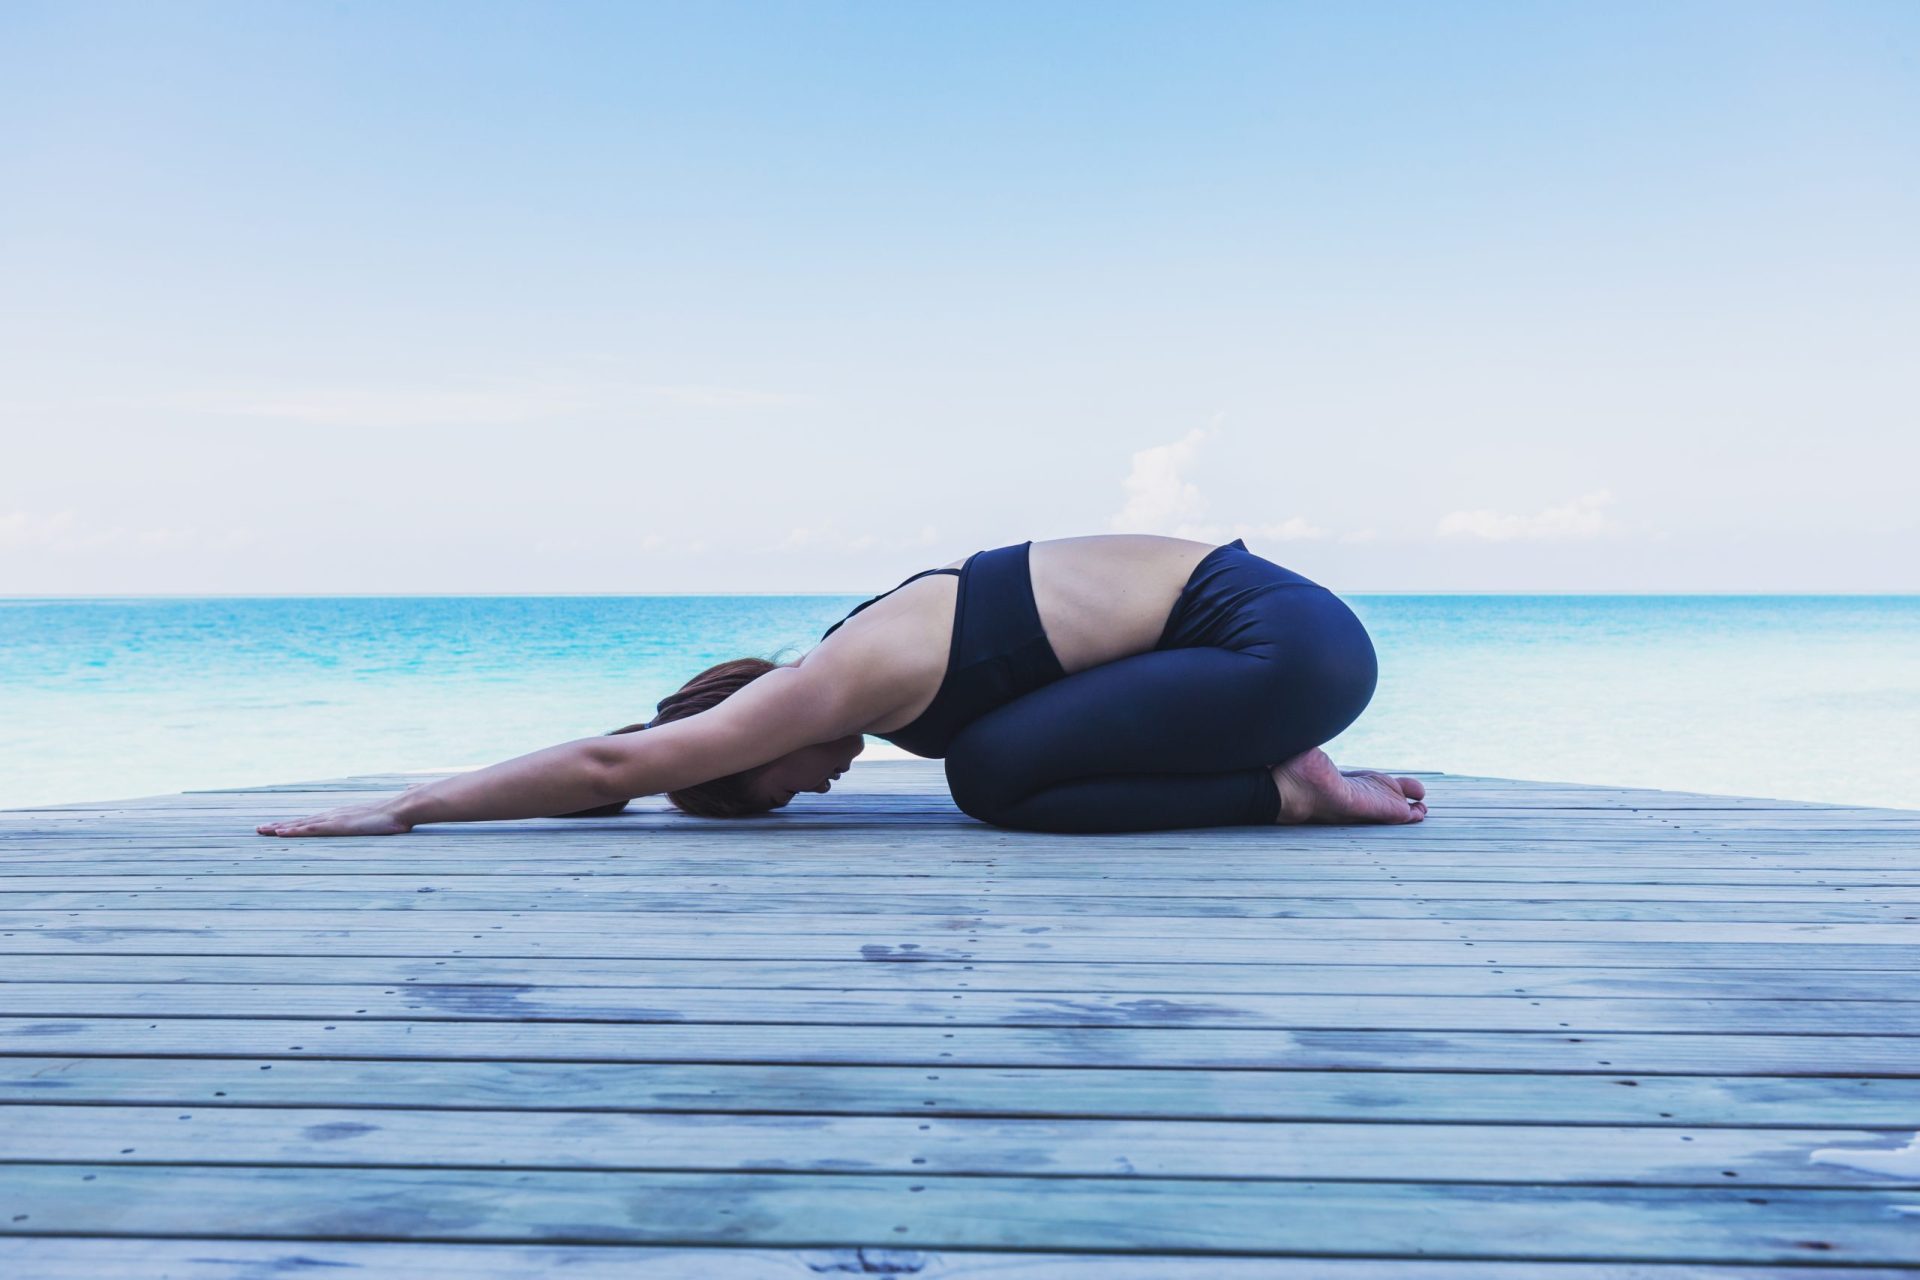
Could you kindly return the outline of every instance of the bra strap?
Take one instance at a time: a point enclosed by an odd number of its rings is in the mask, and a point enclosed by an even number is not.
[[[833,624],[821,637],[822,642],[848,620],[855,615],[914,581],[933,574],[950,573],[959,576],[962,572],[962,568],[942,567],[920,571],[911,575],[891,589],[867,600],[858,605],[839,621]]]

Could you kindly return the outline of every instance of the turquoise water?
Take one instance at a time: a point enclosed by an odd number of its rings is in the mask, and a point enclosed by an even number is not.
[[[356,772],[474,766],[651,716],[654,702],[707,664],[744,654],[795,657],[861,596],[0,600],[0,806],[121,797],[203,787],[321,778]],[[1328,749],[1348,763],[1920,808],[1920,597],[1353,596],[1381,654],[1381,683],[1369,712]]]

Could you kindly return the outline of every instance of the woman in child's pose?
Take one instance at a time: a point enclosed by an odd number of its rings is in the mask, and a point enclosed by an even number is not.
[[[618,811],[631,797],[663,793],[686,813],[731,818],[783,807],[802,791],[826,792],[874,734],[923,757],[942,758],[955,803],[973,818],[1007,827],[1058,832],[1109,832],[1251,824],[1419,822],[1427,812],[1419,780],[1365,771],[1341,773],[1319,748],[1365,708],[1376,684],[1375,652],[1358,618],[1330,591],[1231,542],[1222,546],[1149,535],[1102,535],[1008,544],[920,573],[857,607],[800,660],[780,666],[754,657],[719,664],[662,701],[652,722],[560,745],[364,804],[256,828],[275,836],[390,835],[427,823]]]

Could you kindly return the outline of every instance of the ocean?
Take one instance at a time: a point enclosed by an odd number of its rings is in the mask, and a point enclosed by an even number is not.
[[[190,789],[317,779],[355,773],[475,766],[652,716],[655,702],[705,665],[736,656],[797,657],[861,596],[679,596],[663,597],[0,599],[0,807],[129,797]],[[1920,809],[1920,596],[1486,596],[1348,595],[1380,653],[1381,681],[1370,709],[1328,748],[1343,765],[1432,770]]]

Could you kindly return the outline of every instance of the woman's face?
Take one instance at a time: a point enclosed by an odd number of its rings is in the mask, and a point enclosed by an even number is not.
[[[863,735],[855,734],[843,738],[798,749],[761,767],[752,783],[755,794],[769,808],[785,807],[797,793],[805,791],[824,793],[830,790],[832,780],[840,776],[864,749]]]

